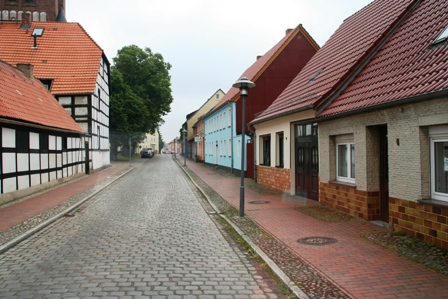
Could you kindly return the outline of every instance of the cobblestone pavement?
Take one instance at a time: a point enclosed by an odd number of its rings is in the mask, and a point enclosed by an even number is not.
[[[154,159],[143,164],[82,206],[68,217],[64,217],[0,255],[0,298],[205,298],[278,298],[282,295],[265,280],[265,276],[249,257],[225,235],[212,214],[208,214],[191,184],[176,164],[170,159],[164,158]]]

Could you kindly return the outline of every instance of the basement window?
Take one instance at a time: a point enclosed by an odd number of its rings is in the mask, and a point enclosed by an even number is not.
[[[447,26],[438,37],[434,40],[433,45],[441,44],[442,43],[446,42],[448,39],[448,26]]]

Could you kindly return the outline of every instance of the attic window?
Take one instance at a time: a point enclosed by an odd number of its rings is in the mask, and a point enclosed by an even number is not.
[[[43,35],[44,29],[45,28],[35,28],[32,33],[32,36],[35,37],[41,37]]]
[[[308,84],[310,84],[323,72],[325,68],[323,68],[319,70],[309,79]]]
[[[45,87],[48,91],[51,91],[52,86],[53,82],[53,80],[51,79],[40,79],[41,82]]]
[[[438,37],[434,40],[433,45],[437,44],[442,43],[448,40],[448,26],[447,26]]]

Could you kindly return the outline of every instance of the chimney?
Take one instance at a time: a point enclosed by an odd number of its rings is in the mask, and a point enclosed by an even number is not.
[[[29,78],[31,82],[34,82],[34,66],[31,64],[25,64],[19,63],[18,65],[17,63],[17,68],[21,71]]]
[[[22,16],[22,20],[21,27],[19,28],[23,29],[28,30],[31,28],[31,14],[29,13],[23,13]]]
[[[258,55],[256,58],[256,60],[259,60],[262,56],[263,55]]]
[[[287,35],[294,30],[292,29],[287,29],[286,31],[286,35]]]

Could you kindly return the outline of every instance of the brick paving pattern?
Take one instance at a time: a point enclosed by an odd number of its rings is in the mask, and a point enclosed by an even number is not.
[[[202,207],[184,174],[171,159],[154,159],[131,172],[76,211],[72,217],[64,217],[0,255],[0,298],[210,298],[278,298],[267,287],[243,252],[226,240],[211,218]]]

